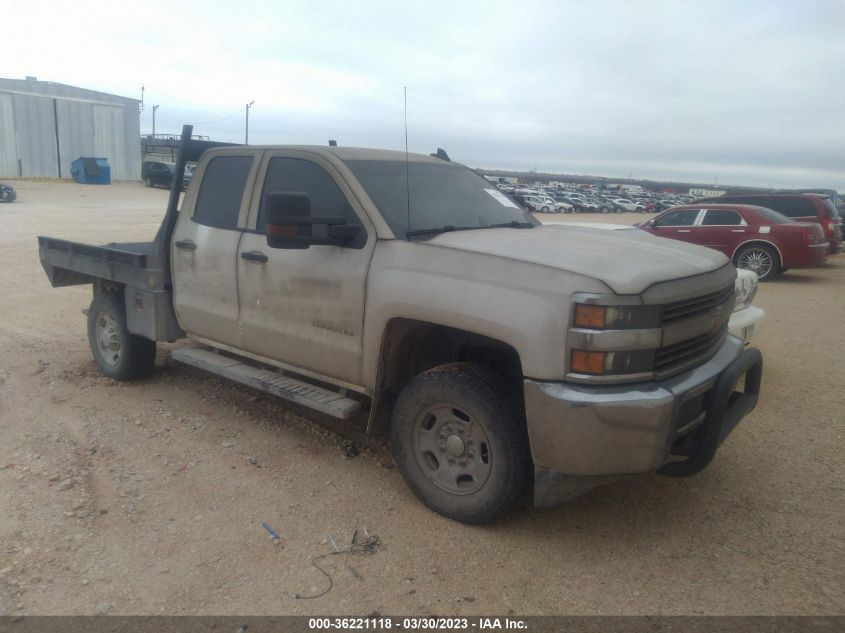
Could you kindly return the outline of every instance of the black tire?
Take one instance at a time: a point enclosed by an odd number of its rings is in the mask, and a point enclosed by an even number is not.
[[[100,293],[95,296],[90,305],[88,315],[88,338],[93,357],[102,374],[115,380],[124,381],[148,376],[153,370],[156,352],[156,343],[143,337],[132,334],[127,330],[124,303],[122,293]]]
[[[776,250],[772,247],[765,244],[754,244],[752,243],[742,247],[737,253],[735,257],[735,266],[739,268],[747,269],[757,273],[759,281],[767,281],[771,279],[781,271],[781,264],[779,256]]]
[[[541,210],[542,213],[548,213],[549,211],[549,207],[547,206],[543,206]]]
[[[609,212],[609,208],[606,206],[602,206],[600,210],[601,210],[601,213],[606,214]]]
[[[454,363],[437,367],[417,376],[404,387],[393,409],[391,420],[391,437],[392,451],[399,469],[408,486],[425,505],[439,514],[463,523],[480,524],[497,520],[510,513],[525,495],[532,477],[532,466],[524,418],[517,396],[500,375],[471,363]]]

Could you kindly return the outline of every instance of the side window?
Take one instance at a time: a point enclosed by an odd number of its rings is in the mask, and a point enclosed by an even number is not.
[[[654,226],[666,227],[675,226],[692,226],[694,223],[699,213],[700,209],[689,209],[685,210],[680,210],[669,213],[658,220],[654,222]]]
[[[312,216],[341,216],[346,218],[347,223],[361,226],[361,223],[342,191],[333,179],[322,167],[310,161],[301,159],[277,157],[270,160],[263,187],[256,229],[263,234],[266,224],[266,208],[268,194],[276,192],[304,192],[310,197]],[[348,245],[353,248],[362,248],[366,242],[367,236],[365,230],[360,230],[357,237]]]
[[[743,221],[741,217],[737,212],[730,210],[707,210],[702,225],[711,226],[741,225]]]
[[[206,167],[197,200],[193,218],[198,223],[212,227],[229,229],[237,228],[238,217],[247,179],[253,160],[252,156],[223,156],[212,159]]]
[[[779,198],[773,197],[762,200],[759,204],[767,207],[791,218],[804,217],[814,217],[818,215],[814,204],[805,198]]]

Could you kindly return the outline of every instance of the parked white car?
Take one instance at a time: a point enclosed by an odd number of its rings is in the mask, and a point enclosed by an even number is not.
[[[623,198],[617,198],[612,201],[625,209],[625,211],[634,212],[639,212],[644,210],[644,207],[640,204],[634,202]]]
[[[749,344],[757,326],[765,314],[763,309],[752,304],[758,289],[758,279],[756,273],[750,270],[738,269],[738,274],[735,284],[735,292],[736,298],[734,311],[729,320],[728,326],[731,333],[744,341],[747,346]]]
[[[572,206],[565,203],[558,202],[549,197],[543,196],[525,196],[525,201],[530,204],[534,211],[545,213],[552,212],[558,213],[563,212],[570,212],[574,209]]]

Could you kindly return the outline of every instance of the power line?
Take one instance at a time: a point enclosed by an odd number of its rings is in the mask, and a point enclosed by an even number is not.
[[[229,114],[219,118],[207,121],[203,121],[199,122],[193,121],[192,124],[196,126],[203,125],[207,125],[219,122],[227,119],[232,118],[241,114],[241,108]],[[169,120],[182,125],[183,121],[159,112],[157,116],[162,117]]]

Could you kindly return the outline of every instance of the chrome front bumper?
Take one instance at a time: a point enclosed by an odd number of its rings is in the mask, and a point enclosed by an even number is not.
[[[620,475],[656,471],[668,463],[686,436],[699,438],[709,436],[712,426],[719,436],[708,450],[713,451],[742,417],[756,404],[761,363],[760,353],[753,348],[743,351],[743,342],[729,335],[716,355],[703,365],[664,381],[612,386],[593,386],[524,380],[524,393],[529,437],[535,468],[535,505],[552,505],[576,496],[586,490]],[[732,397],[735,384],[752,368],[756,377],[746,381],[747,397]],[[723,418],[730,422],[730,428],[723,424]]]

